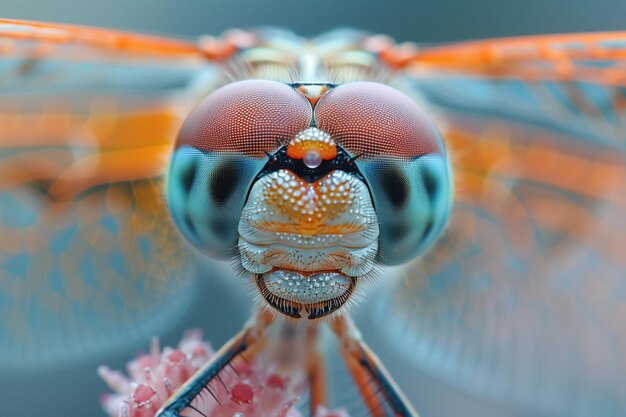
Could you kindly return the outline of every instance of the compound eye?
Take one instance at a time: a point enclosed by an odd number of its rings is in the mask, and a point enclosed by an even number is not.
[[[442,153],[444,148],[436,128],[422,109],[409,97],[397,90],[388,86],[372,82],[355,82],[336,87],[321,97],[315,108],[315,120],[320,129],[329,133],[338,144],[351,154],[367,158],[382,155],[407,159],[431,153]]]
[[[446,223],[452,203],[452,182],[450,168],[443,142],[435,126],[415,101],[399,91],[385,85],[369,82],[356,82],[336,87],[320,98],[315,108],[315,117],[317,125],[332,136],[338,145],[353,155],[360,155],[356,162],[370,189],[380,228],[378,261],[384,264],[396,264],[408,261],[424,251],[440,233]]]
[[[448,218],[452,202],[452,184],[449,166],[444,156],[434,153],[409,160],[384,157],[364,161],[360,168],[369,185],[379,222],[379,261],[384,264],[392,265],[409,261],[421,253],[438,237]]]
[[[230,84],[215,91],[199,104],[184,123],[177,141],[177,147],[190,146],[205,152],[234,152],[253,157],[265,157],[266,151],[270,153],[287,144],[296,134],[309,126],[312,116],[312,107],[304,95],[284,84],[265,80],[247,80]]]
[[[217,90],[206,98],[191,114],[182,127],[170,165],[167,186],[167,199],[174,221],[187,240],[204,253],[215,258],[227,258],[234,253],[237,244],[238,234],[237,228],[248,191],[255,177],[267,161],[266,153],[273,153],[280,147],[288,144],[295,135],[309,126],[312,118],[312,108],[305,96],[290,87],[280,83],[262,80],[247,80],[228,85]]]

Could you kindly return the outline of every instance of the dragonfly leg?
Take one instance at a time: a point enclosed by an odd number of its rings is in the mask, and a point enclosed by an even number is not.
[[[339,340],[341,353],[343,358],[359,389],[361,395],[370,412],[373,417],[385,417],[385,402],[393,411],[395,417],[418,417],[417,413],[391,377],[380,360],[362,340],[360,333],[349,316],[343,316],[333,322],[332,328]],[[382,396],[377,394],[381,392]]]
[[[232,363],[234,359],[245,352],[249,359],[253,359],[262,348],[265,341],[264,334],[274,319],[271,315],[263,311],[259,310],[239,333],[232,338],[215,354],[211,360],[174,393],[170,397],[157,413],[155,417],[179,417],[181,411],[190,406],[191,402],[209,385],[214,378],[219,378],[219,373]]]

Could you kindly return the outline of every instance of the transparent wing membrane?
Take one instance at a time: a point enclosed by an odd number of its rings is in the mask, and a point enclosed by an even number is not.
[[[492,39],[454,44],[438,47],[411,50],[403,54],[401,49],[397,51],[390,50],[382,53],[381,57],[393,63],[393,55],[403,60],[395,60],[396,66],[412,70],[441,71],[495,79],[519,79],[527,81],[545,80],[563,82],[578,82],[598,84],[609,86],[623,86],[625,82],[623,73],[626,45],[626,32],[600,32],[574,34],[530,36],[513,38]]]
[[[75,202],[52,202],[37,189],[22,187],[0,194],[3,216],[0,261],[3,265],[0,328],[2,332],[0,347],[3,353],[0,365],[4,369],[20,370],[48,364],[58,365],[64,362],[95,354],[103,349],[148,337],[169,317],[178,317],[186,299],[190,296],[191,285],[188,259],[167,217],[166,210],[160,198],[160,182],[146,180],[120,185],[103,186]]]
[[[539,411],[555,416],[621,415],[626,408],[623,376],[626,366],[620,354],[626,347],[626,335],[620,324],[626,303],[623,294],[626,265],[622,256],[626,241],[626,224],[621,214],[626,206],[624,85],[624,49],[626,45],[624,34],[543,37],[485,42],[427,50],[407,68],[408,82],[435,114],[451,154],[456,186],[455,207],[444,235],[423,258],[407,266],[393,288],[393,296],[379,299],[380,326],[410,362],[442,379],[481,396],[503,401],[519,410]]]
[[[192,262],[169,218],[162,192],[162,177],[178,127],[201,91],[220,77],[208,60],[215,56],[189,42],[105,30],[26,22],[0,20],[0,221],[0,369],[17,371],[37,366],[53,366],[97,355],[151,336],[161,327],[181,316],[193,288]]]

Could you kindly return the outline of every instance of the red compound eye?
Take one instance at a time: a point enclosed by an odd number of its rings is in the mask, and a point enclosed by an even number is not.
[[[336,87],[321,97],[315,108],[315,119],[318,127],[329,133],[336,142],[353,155],[362,155],[366,157],[385,155],[403,158],[410,158],[434,152],[443,152],[443,145],[438,131],[421,108],[409,97],[393,88],[373,82],[355,82]]]
[[[306,97],[289,86],[277,82],[262,80],[249,80],[233,83],[221,88],[212,93],[195,109],[184,123],[177,141],[177,147],[187,145],[204,151],[215,152],[238,152],[249,156],[264,157],[266,152],[273,152],[279,147],[287,144],[295,135],[309,126],[312,116],[312,108]]]

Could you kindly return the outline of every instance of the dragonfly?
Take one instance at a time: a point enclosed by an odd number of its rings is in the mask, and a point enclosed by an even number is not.
[[[332,382],[320,371],[325,361],[318,327],[327,327],[338,342],[340,359],[360,408],[350,415],[418,415],[361,336],[346,310],[361,297],[379,330],[409,365],[479,396],[554,416],[622,415],[626,407],[624,382],[626,335],[620,319],[626,305],[626,226],[623,214],[626,199],[626,32],[529,36],[430,46],[394,43],[389,37],[342,29],[308,40],[280,30],[233,31],[192,41],[60,24],[0,20],[1,79],[0,84],[0,265],[0,368],[6,373],[60,366],[156,333],[185,313],[196,286],[198,255],[231,261],[235,273],[257,296],[260,306],[249,323],[168,401],[158,416],[200,415],[218,389],[241,364],[266,354],[283,361],[285,345],[303,356],[286,367],[294,374],[303,371],[310,410],[329,401],[323,387]]]

